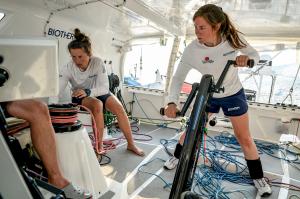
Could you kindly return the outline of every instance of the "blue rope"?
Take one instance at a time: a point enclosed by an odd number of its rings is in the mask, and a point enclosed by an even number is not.
[[[155,176],[162,181],[163,181],[164,185],[163,188],[170,188],[172,187],[172,183],[169,183],[164,179],[160,176],[154,173],[147,171],[141,169],[145,167],[148,165],[157,160],[161,160],[159,161],[164,162],[166,161],[160,158],[155,158],[142,165],[138,168],[138,171],[144,173],[149,174]]]
[[[253,180],[250,178],[248,169],[245,163],[243,154],[241,152],[241,148],[235,137],[223,131],[220,135],[214,137],[208,136],[206,140],[207,144],[207,148],[205,150],[205,154],[202,146],[197,156],[202,155],[204,159],[208,160],[206,165],[202,164],[197,167],[194,177],[194,182],[193,191],[203,197],[211,199],[231,199],[233,194],[241,194],[243,198],[249,198],[250,192],[244,189],[240,190],[228,190],[222,185],[222,181],[226,181],[243,186],[253,185]],[[254,140],[260,154],[266,154],[275,158],[287,161],[294,164],[300,164],[299,158],[299,154],[284,147],[276,144],[263,141]],[[170,145],[176,144],[177,140],[172,139],[172,140],[161,139],[160,142],[165,148],[166,152],[170,155],[167,150]],[[152,173],[145,171],[140,171],[156,176],[164,182],[164,188],[171,187],[171,183],[167,183],[164,179]],[[226,150],[226,151],[218,149],[218,145],[217,142],[231,149],[230,151]],[[282,153],[283,157],[278,157],[278,152]],[[152,160],[140,167],[147,166]]]

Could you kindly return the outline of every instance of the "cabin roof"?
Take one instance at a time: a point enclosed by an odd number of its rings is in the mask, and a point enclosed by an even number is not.
[[[114,32],[122,31],[125,34],[130,34],[132,38],[146,37],[153,35],[163,35],[168,34],[181,36],[194,37],[194,31],[192,19],[193,14],[198,8],[206,3],[213,3],[221,7],[230,17],[236,25],[238,29],[249,37],[261,38],[264,37],[275,37],[299,39],[300,35],[300,0],[204,0],[166,0],[162,1],[154,0],[98,0],[26,0],[26,4],[30,3],[42,8],[46,8],[50,11],[77,19],[85,23],[90,23],[94,25],[100,24],[99,20],[107,21],[107,28]],[[16,2],[25,3],[25,0],[13,0]],[[102,7],[106,8],[104,14]],[[107,9],[109,7],[114,9]]]

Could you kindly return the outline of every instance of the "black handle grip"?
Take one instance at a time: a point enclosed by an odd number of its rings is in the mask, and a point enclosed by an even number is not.
[[[254,64],[254,60],[253,59],[249,59],[247,62],[247,66],[250,68],[253,68]],[[236,65],[236,61],[235,60],[231,60],[231,64]]]
[[[247,62],[247,65],[250,67],[248,68],[253,68],[254,66],[254,60],[253,59],[249,59]]]
[[[164,108],[160,108],[160,115],[165,115],[164,110]]]
[[[160,114],[164,116],[165,115],[165,111],[164,113],[165,109],[164,108],[160,108]],[[176,112],[176,117],[180,116],[180,112]]]
[[[211,126],[215,126],[217,122],[216,117],[215,117],[209,121],[209,125]]]
[[[0,67],[0,86],[1,88],[8,79],[9,79],[9,75],[8,71]]]

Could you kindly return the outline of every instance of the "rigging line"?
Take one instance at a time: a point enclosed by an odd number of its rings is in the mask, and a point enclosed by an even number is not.
[[[248,79],[254,75],[258,74],[259,71],[268,64],[268,62],[272,61],[272,60],[278,56],[278,55],[282,53],[282,51],[280,51],[270,59],[268,60],[264,63],[257,69],[253,72],[241,82],[243,83],[248,80]]]
[[[292,97],[291,93],[291,89],[288,94],[281,103],[282,105],[288,97],[290,97],[291,103],[292,105],[293,103]]]
[[[151,121],[151,123],[155,123],[154,124],[156,123],[149,117],[140,104],[138,99],[136,95],[134,95],[135,98],[138,105],[146,117],[147,119]]]
[[[298,75],[300,67],[300,63],[299,65],[295,76],[292,86],[290,87],[293,88]]]
[[[287,15],[289,4],[289,0],[286,0],[285,8],[284,15],[284,16],[288,16]]]
[[[295,82],[296,82],[300,67],[300,64],[299,64],[296,74],[291,87],[288,94],[287,95],[281,103],[282,105],[289,96],[291,100],[291,104],[293,104],[292,97],[293,90],[294,88],[293,89]]]
[[[258,82],[257,81],[254,75],[253,77],[254,81],[257,88],[259,88]]]

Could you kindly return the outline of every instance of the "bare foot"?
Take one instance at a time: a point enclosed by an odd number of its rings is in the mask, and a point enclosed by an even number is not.
[[[49,176],[48,178],[48,182],[53,185],[59,188],[63,188],[69,184],[70,182],[60,175],[58,176]]]
[[[106,140],[108,141],[103,141],[103,143],[105,150],[111,150],[116,148],[116,144],[112,141],[110,140]]]
[[[100,155],[106,154],[107,151],[102,147],[102,144],[100,147],[100,144],[98,150],[97,154]]]
[[[127,146],[127,150],[128,150],[136,154],[136,155],[143,156],[145,155],[144,151],[136,146],[134,145],[132,146]]]

